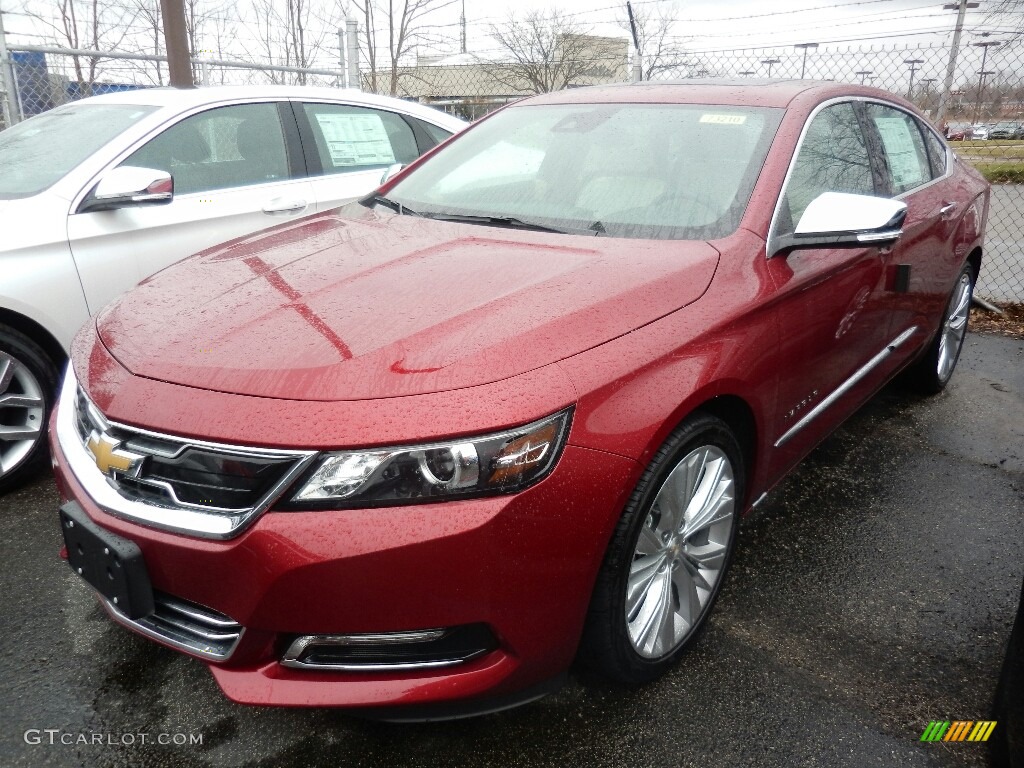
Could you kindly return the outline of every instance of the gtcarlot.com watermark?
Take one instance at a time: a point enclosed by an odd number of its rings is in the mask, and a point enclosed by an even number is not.
[[[199,746],[203,744],[203,733],[167,732],[152,733],[148,732],[108,732],[86,731],[76,732],[59,729],[27,729],[22,737],[27,745],[78,746],[100,746],[129,747],[149,745],[183,746]]]

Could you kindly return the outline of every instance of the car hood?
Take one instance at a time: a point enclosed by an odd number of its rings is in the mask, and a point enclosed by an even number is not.
[[[129,371],[143,377],[222,392],[296,400],[356,400],[438,392],[490,383],[549,364],[631,331],[697,299],[706,289],[717,266],[718,252],[706,242],[648,241],[554,234],[452,223],[368,211],[358,204],[232,242],[190,258],[152,276],[101,313],[96,328],[105,347]]]

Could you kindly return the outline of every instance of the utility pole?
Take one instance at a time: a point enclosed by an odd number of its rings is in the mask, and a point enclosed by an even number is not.
[[[769,58],[760,61],[760,63],[767,65],[768,69],[768,78],[771,79],[772,68],[774,65],[780,63],[781,60],[777,58]]]
[[[359,54],[358,31],[357,23],[355,19],[346,19],[345,23],[347,35],[347,47],[348,83],[349,87],[361,90],[361,82],[359,68]]]
[[[924,63],[924,59],[915,59],[911,58],[903,61],[910,66],[909,85],[907,95],[908,100],[912,100],[913,96],[913,89],[916,70],[918,64]]]
[[[465,8],[465,0],[462,1],[462,9],[460,18],[461,34],[461,53],[463,54],[467,53],[467,34]]]
[[[860,84],[864,85],[869,78],[873,80],[873,70],[868,70],[866,69],[855,72],[856,75],[860,76]]]
[[[997,47],[1003,44],[999,41],[983,41],[974,43],[974,46],[983,48],[983,56],[981,69],[979,73],[979,91],[977,96],[973,122],[977,122],[979,111],[983,96],[985,84],[985,77],[990,74],[995,74],[995,71],[986,71],[987,53],[990,47]]]
[[[939,103],[935,120],[936,125],[941,126],[944,120],[952,88],[958,54],[967,9],[979,8],[980,3],[967,0],[958,0],[958,2],[946,4],[942,7],[946,10],[957,10],[958,14],[944,84]]]
[[[345,30],[344,26],[339,26],[338,31],[339,60],[340,64],[340,70],[342,73],[340,85],[343,87],[350,87],[348,80],[348,71],[346,62],[345,43]],[[341,21],[347,24],[347,18],[343,16]]]
[[[5,126],[9,127],[18,122],[20,118],[18,103],[17,85],[15,80],[13,66],[6,44],[5,33],[3,23],[3,14],[0,10],[0,79],[3,85],[3,92],[0,92],[0,103]]]
[[[643,76],[641,54],[633,11],[630,2],[627,1],[626,6],[635,52],[633,59],[632,74],[632,82],[642,82]]]
[[[172,87],[187,88],[195,87],[188,44],[184,5],[183,0],[160,0],[165,46],[168,58],[169,82]]]
[[[801,71],[801,79],[805,78],[806,71],[807,55],[809,49],[815,49],[819,47],[819,43],[802,43],[794,45],[794,48],[803,50],[802,66]]]

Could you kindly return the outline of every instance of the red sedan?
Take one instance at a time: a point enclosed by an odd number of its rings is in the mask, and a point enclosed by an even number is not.
[[[570,90],[521,101],[493,114],[394,177],[362,202],[216,247],[159,273],[113,304],[79,334],[51,429],[52,452],[65,503],[60,513],[70,565],[95,589],[112,620],[205,661],[230,699],[255,704],[349,707],[388,717],[441,716],[511,705],[542,693],[577,659],[619,680],[637,684],[666,672],[706,624],[730,564],[738,522],[822,439],[901,370],[924,391],[937,392],[949,382],[965,335],[971,291],[980,267],[989,192],[985,180],[958,159],[910,103],[877,89],[832,84],[723,82],[631,85]]]

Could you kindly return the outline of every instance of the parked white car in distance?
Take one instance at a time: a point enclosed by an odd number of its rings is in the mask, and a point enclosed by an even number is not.
[[[0,493],[18,482],[45,453],[45,427],[68,346],[79,328],[108,302],[154,272],[193,253],[288,220],[334,208],[374,190],[388,167],[409,162],[467,125],[464,121],[416,103],[351,90],[280,86],[229,86],[184,90],[158,88],[97,96],[59,107],[0,132]]]

